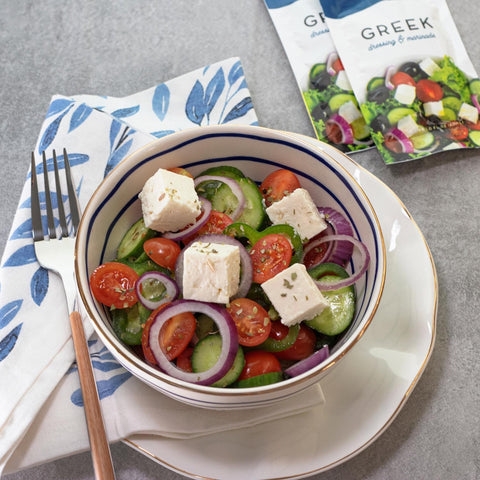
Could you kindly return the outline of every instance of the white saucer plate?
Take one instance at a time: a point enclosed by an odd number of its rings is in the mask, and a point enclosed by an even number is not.
[[[435,339],[438,288],[434,263],[429,248],[419,228],[399,198],[383,183],[351,159],[327,145],[308,139],[343,165],[355,178],[369,196],[380,221],[387,251],[387,274],[383,295],[374,321],[347,358],[336,367],[335,372],[320,381],[327,403],[305,413],[253,427],[186,440],[177,440],[146,435],[135,435],[126,439],[125,443],[166,467],[187,477],[242,480],[246,478],[265,479],[291,479],[304,478],[330,469],[352,458],[376,440],[389,426],[408,399],[424,370],[432,353]]]

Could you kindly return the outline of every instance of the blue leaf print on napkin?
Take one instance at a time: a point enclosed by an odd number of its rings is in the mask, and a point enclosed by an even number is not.
[[[205,97],[206,112],[208,116],[214,107],[218,99],[225,87],[225,78],[223,68],[219,68],[217,72],[207,85]]]
[[[76,108],[71,117],[69,131],[69,133],[80,126],[89,116],[93,110],[85,104],[81,104]]]
[[[206,111],[206,108],[204,102],[204,90],[202,84],[197,80],[194,85],[187,99],[185,110],[187,116],[189,120],[196,124],[200,126]]]
[[[110,151],[113,151],[114,147],[115,140],[119,132],[122,125],[123,125],[120,121],[114,120],[113,120],[110,127],[109,137],[110,141]]]
[[[4,360],[9,354],[13,349],[18,339],[19,334],[23,323],[18,325],[4,337],[0,341],[0,361]]]
[[[20,266],[32,263],[37,261],[35,253],[33,244],[28,244],[20,248],[11,255],[3,265],[5,267],[13,267]]]
[[[31,296],[34,302],[39,306],[40,306],[48,291],[49,283],[49,278],[48,271],[41,267],[33,274],[30,284]]]
[[[59,126],[61,122],[65,116],[69,111],[73,105],[70,105],[65,111],[54,120],[50,124],[45,130],[41,139],[39,143],[38,151],[40,154],[48,148],[48,147],[53,141],[58,131]]]
[[[240,78],[244,75],[243,68],[240,61],[237,61],[231,68],[229,73],[228,76],[228,81],[230,85],[232,85]]]
[[[159,84],[155,89],[152,99],[152,107],[153,111],[160,120],[163,121],[165,117],[168,110],[170,97],[170,92],[168,87],[164,84]]]
[[[108,362],[99,361],[92,359],[92,366],[95,368],[104,372],[106,372],[114,370],[121,368],[121,365],[115,361],[106,361]]]
[[[49,107],[46,117],[47,118],[61,112],[62,111],[66,108],[73,103],[73,100],[65,99],[57,99],[53,101],[52,101]]]
[[[31,238],[32,236],[32,229],[31,218],[29,218],[26,220],[14,230],[10,237],[10,240],[23,239]]]
[[[20,309],[24,300],[20,299],[12,301],[5,305],[0,309],[0,329],[3,328],[11,322],[11,321],[16,315]]]
[[[151,132],[151,135],[156,136],[154,137],[160,138],[166,136],[170,134],[175,133],[175,130],[160,130],[162,131]]]
[[[104,175],[105,176],[126,156],[132,144],[133,140],[132,138],[118,148],[110,157],[105,168]]]
[[[140,106],[136,104],[136,106],[129,107],[121,109],[119,109],[113,112],[112,113],[111,115],[118,118],[122,118],[131,116],[135,114],[139,111]]]
[[[80,153],[70,153],[69,151],[68,155],[70,166],[73,167],[80,165],[89,161],[89,155]],[[53,157],[46,157],[47,169],[49,172],[54,170]],[[63,154],[57,153],[57,160],[59,169],[64,169],[64,163]],[[36,166],[36,174],[38,175],[43,174],[43,162],[39,162]],[[31,172],[29,172],[27,178],[31,177]],[[28,199],[28,205],[30,205],[30,199]]]
[[[112,395],[116,390],[133,375],[128,372],[124,372],[115,376],[114,376],[107,380],[101,380],[96,383],[99,396],[100,400],[107,397]],[[82,396],[81,389],[78,389],[73,392],[71,396],[71,400],[73,404],[78,406],[83,407],[83,400]]]
[[[249,110],[253,108],[253,105],[250,97],[246,97],[243,99],[233,107],[222,122],[223,123],[227,123],[246,114]]]

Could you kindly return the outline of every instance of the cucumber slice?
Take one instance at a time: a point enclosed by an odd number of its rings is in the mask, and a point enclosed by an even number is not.
[[[358,140],[363,140],[367,138],[370,134],[370,130],[365,121],[363,117],[360,117],[352,122],[351,126],[353,131],[354,138]]]
[[[326,308],[318,315],[311,320],[304,322],[310,327],[319,332],[330,336],[337,335],[345,330],[352,322],[355,312],[355,303],[356,297],[353,285],[338,290],[321,292],[328,301],[330,305]],[[338,281],[341,277],[328,275],[322,277],[322,281]]]
[[[469,138],[476,146],[480,146],[480,131],[471,131],[469,134]]]
[[[195,333],[198,339],[201,340],[207,336],[213,333],[218,333],[218,329],[213,319],[205,314],[199,314],[196,319],[196,326]]]
[[[281,372],[272,372],[237,381],[234,386],[240,388],[247,388],[263,386],[279,382],[283,380],[283,376]]]
[[[408,115],[411,115],[415,120],[416,118],[416,112],[412,109],[404,107],[396,107],[398,108],[394,108],[388,112],[387,117],[391,125],[396,125],[400,119]]]
[[[414,148],[420,150],[428,148],[434,143],[435,139],[435,138],[432,132],[426,131],[427,132],[418,133],[409,138],[412,141]]]
[[[199,176],[209,175],[216,176],[223,176],[235,179],[244,178],[245,176],[241,170],[232,166],[224,165],[222,166],[212,167],[202,172]]]
[[[146,240],[155,236],[155,231],[152,230],[146,227],[143,218],[142,218],[132,225],[122,239],[117,250],[117,258],[122,259],[130,257],[135,257],[143,252],[143,245]]]
[[[447,121],[445,122],[454,121],[457,119],[457,115],[455,111],[449,108],[444,107],[443,112],[444,113],[440,116],[442,120]]]
[[[328,275],[329,276],[335,276],[343,278],[347,278],[349,276],[345,269],[339,265],[335,263],[331,262],[324,262],[326,263],[321,263],[312,268],[308,270],[309,275],[316,280],[318,280],[323,277]]]
[[[447,96],[442,99],[442,103],[444,107],[444,108],[448,108],[454,111],[454,112],[458,112],[460,110],[462,103],[460,99],[456,97],[452,96]]]
[[[311,80],[315,78],[318,74],[326,69],[326,64],[324,63],[316,63],[310,68],[309,75],[309,79]]]
[[[336,112],[342,105],[350,101],[352,101],[357,106],[357,102],[354,95],[350,94],[342,93],[338,93],[340,94],[335,95],[330,99],[328,103],[330,108],[332,112]]]
[[[370,91],[382,85],[384,85],[385,81],[385,78],[383,77],[374,77],[368,82],[367,87],[367,91]]]
[[[480,80],[478,79],[475,79],[471,80],[469,85],[471,93],[476,95],[480,95]]]
[[[222,337],[218,334],[213,335],[209,335],[196,344],[191,358],[192,370],[196,373],[205,371],[214,366],[220,355],[222,344]],[[225,376],[211,385],[215,387],[225,387],[236,381],[242,371],[245,364],[244,352],[240,346],[232,366]]]
[[[158,265],[153,261],[147,257],[145,260],[142,254],[139,258],[141,258],[141,261],[136,260],[131,262],[128,258],[124,259],[116,260],[119,262],[125,264],[129,266],[140,276],[144,273],[151,271],[159,271],[167,275],[171,276],[171,272],[167,269]]]
[[[262,225],[265,218],[265,210],[263,204],[263,198],[259,189],[255,182],[247,177],[236,179],[246,199],[246,205],[242,215],[235,221],[248,224],[256,230]],[[198,189],[199,194],[211,201],[213,209],[227,214],[231,215],[238,205],[238,201],[228,185],[220,182],[202,182]]]

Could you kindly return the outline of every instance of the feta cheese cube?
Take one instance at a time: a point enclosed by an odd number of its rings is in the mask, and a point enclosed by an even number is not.
[[[310,320],[323,311],[329,304],[316,285],[314,281],[307,272],[305,265],[297,263],[295,263],[272,278],[261,284],[261,286],[279,315],[283,324],[289,326],[297,324],[304,320]]]
[[[361,113],[356,106],[351,100],[340,106],[338,113],[341,116],[350,124],[351,124],[356,120],[362,117]]]
[[[148,179],[139,195],[141,201],[144,220],[147,227],[160,232],[177,231],[193,223],[201,212],[201,205],[195,189],[193,178],[174,173],[164,169],[159,169],[153,176]]]
[[[327,224],[314,203],[308,191],[302,188],[296,188],[293,192],[274,203],[267,208],[266,212],[273,224],[287,224],[294,228],[304,241],[311,238],[327,228]]]
[[[345,70],[340,70],[337,75],[336,81],[335,82],[338,87],[342,89],[347,91],[351,91],[352,89],[350,82],[346,73]]]
[[[440,118],[444,116],[444,110],[443,103],[440,99],[440,101],[431,102],[427,102],[423,104],[424,112],[427,117],[430,116],[434,115],[440,117]]]
[[[399,102],[406,105],[411,105],[414,101],[416,97],[416,87],[411,85],[403,84],[399,84],[396,88],[394,98]]]
[[[440,68],[436,62],[435,62],[430,58],[426,58],[419,63],[419,67],[429,76],[433,75],[434,72]]]
[[[183,298],[218,303],[228,303],[231,297],[237,293],[240,279],[240,252],[238,246],[226,244],[208,243],[198,241],[191,244],[184,252],[183,283]]]
[[[397,124],[397,128],[403,132],[407,137],[411,137],[416,134],[424,130],[420,125],[418,125],[411,115],[407,115],[400,119]]]
[[[462,103],[458,115],[458,117],[473,123],[477,123],[479,117],[479,113],[476,107],[472,105],[466,103]]]

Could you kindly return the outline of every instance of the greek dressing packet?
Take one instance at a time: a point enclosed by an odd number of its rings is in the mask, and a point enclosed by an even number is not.
[[[360,104],[362,113],[370,128],[372,137],[380,153],[387,164],[411,160],[445,150],[480,147],[480,129],[478,96],[480,92],[480,81],[464,46],[445,0],[340,0],[333,2],[329,0],[320,0],[335,44],[351,80],[353,90]]]
[[[353,152],[373,146],[368,127],[361,113],[349,80],[331,38],[319,0],[264,0],[271,18],[281,41],[299,87],[317,137],[320,140],[330,144],[347,153]]]

